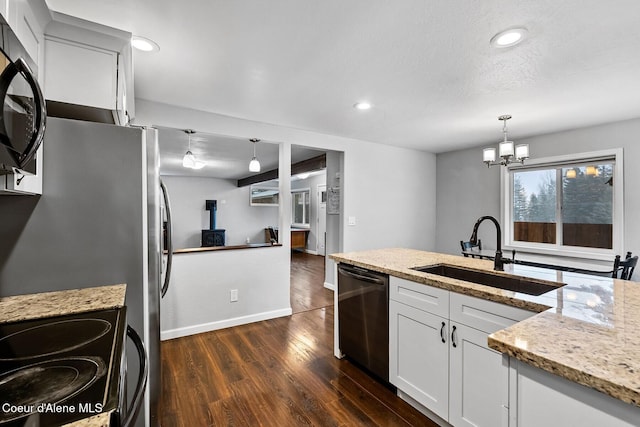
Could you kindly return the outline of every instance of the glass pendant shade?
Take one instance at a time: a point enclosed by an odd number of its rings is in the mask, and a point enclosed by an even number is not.
[[[260,172],[261,169],[260,164],[256,157],[253,157],[249,164],[249,171],[252,172]]]
[[[511,141],[505,141],[499,143],[499,155],[500,157],[513,156],[514,154],[514,143]]]
[[[183,162],[182,163],[183,167],[189,168],[193,168],[195,166],[196,162],[196,161],[195,157],[191,151],[187,151],[183,158]]]
[[[517,160],[525,159],[529,158],[529,145],[527,144],[520,144],[515,147],[515,156]]]
[[[494,148],[485,148],[483,151],[483,161],[486,162],[494,162],[496,159],[496,149]]]

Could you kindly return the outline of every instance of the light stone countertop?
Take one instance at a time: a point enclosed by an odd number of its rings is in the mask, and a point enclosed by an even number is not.
[[[22,295],[0,298],[0,323],[5,323],[86,312],[120,307],[124,306],[125,301],[126,285],[121,284],[89,288]]]
[[[26,320],[30,320],[100,310],[123,307],[125,303],[126,284],[119,284],[89,288],[13,296],[0,298],[0,323],[6,323]],[[69,427],[108,427],[110,422],[111,410],[65,425]]]
[[[371,269],[409,280],[533,311],[539,314],[489,336],[488,343],[490,347],[531,365],[597,390],[628,403],[640,406],[640,283],[595,276],[509,264],[505,265],[505,272],[494,272],[492,261],[408,249],[392,248],[330,255],[336,261]],[[493,288],[468,282],[415,271],[410,268],[443,263],[472,269],[489,271],[493,273],[523,276],[558,285],[558,289],[536,296]]]

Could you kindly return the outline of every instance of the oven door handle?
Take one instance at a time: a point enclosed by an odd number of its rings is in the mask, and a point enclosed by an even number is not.
[[[22,58],[18,58],[15,62],[12,62],[5,68],[0,77],[0,98],[4,100],[8,94],[9,86],[17,74],[21,74],[25,79],[33,93],[34,111],[31,112],[34,118],[33,129],[29,138],[29,141],[23,152],[16,152],[7,134],[4,120],[0,120],[0,134],[2,138],[2,143],[10,148],[9,152],[20,169],[24,168],[31,160],[35,154],[43,140],[46,123],[46,104],[40,87],[32,72],[26,62]],[[25,108],[29,108],[29,105],[24,105]]]
[[[129,324],[127,327],[127,337],[132,341],[136,348],[139,359],[139,366],[140,366],[137,383],[133,399],[131,405],[127,410],[126,415],[121,423],[121,426],[128,427],[134,424],[140,409],[146,388],[148,373],[148,362],[146,350],[143,342],[139,335]]]

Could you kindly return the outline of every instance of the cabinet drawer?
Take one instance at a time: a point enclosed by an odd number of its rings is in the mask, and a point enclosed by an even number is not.
[[[532,316],[537,313],[499,303],[457,293],[451,291],[450,296],[450,320],[463,324],[490,334],[498,330],[503,329]]]
[[[449,317],[449,291],[391,276],[390,279],[390,299],[394,300],[424,311],[447,318]]]

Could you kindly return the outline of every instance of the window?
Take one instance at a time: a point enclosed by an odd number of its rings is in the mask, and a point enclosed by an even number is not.
[[[292,190],[291,197],[292,205],[292,225],[302,227],[310,227],[310,189],[306,189],[296,190]]]
[[[524,165],[515,165],[503,169],[503,210],[505,229],[505,246],[523,250],[597,259],[611,259],[614,254],[623,252],[622,233],[623,222],[622,211],[622,150],[616,150],[532,161]]]
[[[279,202],[279,189],[276,182],[275,185],[267,183],[267,185],[261,184],[252,184],[250,188],[250,206],[278,206]]]

